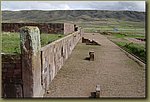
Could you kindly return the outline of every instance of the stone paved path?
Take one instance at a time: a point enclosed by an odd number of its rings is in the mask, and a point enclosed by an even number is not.
[[[45,97],[59,97],[59,98],[63,97],[67,97],[71,98],[73,97],[77,98],[86,97],[86,98],[91,97],[91,93],[95,91],[96,85],[99,84],[101,88],[101,90],[100,97],[104,98],[131,97],[140,97],[144,98],[145,96],[145,69],[139,65],[131,59],[127,57],[125,53],[120,50],[118,46],[117,46],[106,38],[106,37],[100,34],[87,34],[83,35],[87,38],[94,39],[99,43],[102,45],[101,46],[91,45],[86,45],[83,43],[79,42],[73,51],[71,55],[62,68],[58,73],[52,82],[49,87],[49,94],[45,94]],[[89,50],[94,50],[95,54],[95,61],[90,61],[84,59],[88,56],[88,54]]]

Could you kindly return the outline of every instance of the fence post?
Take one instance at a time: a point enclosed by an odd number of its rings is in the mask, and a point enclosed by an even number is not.
[[[40,51],[41,46],[40,39],[40,31],[38,27],[29,26],[25,26],[25,27],[20,28],[20,33],[21,45],[20,43],[21,49],[21,53],[22,69],[22,73],[23,87],[23,91],[24,97],[34,97],[36,92],[37,94],[39,90],[40,89],[38,89],[40,84],[39,83],[41,79],[41,68]]]

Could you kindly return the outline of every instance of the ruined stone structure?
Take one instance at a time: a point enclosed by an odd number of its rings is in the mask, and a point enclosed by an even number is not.
[[[93,38],[93,40],[84,38],[83,36],[82,38],[82,43],[86,43],[86,45],[99,45],[100,46],[99,42],[98,44]]]
[[[3,58],[2,63],[2,69],[3,75],[2,73],[3,83],[3,96],[4,98],[11,97],[27,97],[25,98],[34,97],[42,97],[45,92],[47,92],[48,88],[49,85],[57,74],[58,71],[60,70],[64,63],[68,58],[74,48],[82,36],[83,33],[81,28],[80,28],[75,32],[71,34],[53,42],[41,48],[40,41],[40,31],[38,27],[30,26],[25,26],[27,27],[23,27],[20,29],[21,39],[21,54],[12,56],[4,55],[1,57]],[[11,90],[11,92],[9,91],[7,90]]]
[[[76,25],[68,23],[2,23],[2,31],[7,32],[18,32],[20,31],[19,27],[20,28],[24,26],[37,26],[40,30],[41,33],[45,33],[60,34],[68,34],[73,32],[77,29]]]
[[[22,92],[23,88],[22,77],[21,60],[20,55],[10,55],[2,54],[2,92],[3,90],[2,96],[5,97],[21,97],[23,96]]]

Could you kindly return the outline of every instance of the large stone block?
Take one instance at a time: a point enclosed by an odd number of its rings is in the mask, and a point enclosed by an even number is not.
[[[40,38],[40,31],[38,27],[29,26],[25,26],[20,29],[21,46],[22,62],[22,73],[23,83],[24,97],[33,97],[37,95],[38,96],[40,92],[38,91],[41,90],[41,75],[41,68],[40,51],[41,47]]]

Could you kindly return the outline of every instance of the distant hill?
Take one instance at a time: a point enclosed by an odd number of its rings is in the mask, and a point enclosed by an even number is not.
[[[114,11],[96,10],[57,10],[51,11],[33,10],[25,10],[21,11],[2,11],[2,22],[14,23],[25,22],[43,22],[41,23],[48,22],[70,22],[68,21],[76,22],[80,21],[85,22],[90,21],[94,21],[102,19],[114,19],[130,21],[145,21],[145,12],[129,11]]]

